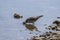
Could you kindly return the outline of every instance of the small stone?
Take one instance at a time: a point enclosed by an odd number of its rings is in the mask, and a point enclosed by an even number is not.
[[[24,17],[19,15],[20,14],[15,13],[14,16],[14,18],[19,19]]]

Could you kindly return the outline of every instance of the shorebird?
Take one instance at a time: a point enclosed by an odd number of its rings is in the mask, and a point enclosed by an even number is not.
[[[14,14],[14,18],[19,19],[23,17],[23,16],[20,15],[16,13]]]
[[[31,17],[27,18],[25,22],[23,22],[23,24],[28,23],[33,23],[33,25],[35,21],[36,22],[39,18],[43,17],[43,15],[39,15],[41,16]]]

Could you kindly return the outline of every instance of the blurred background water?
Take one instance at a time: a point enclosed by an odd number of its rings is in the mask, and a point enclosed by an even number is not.
[[[59,18],[60,14],[60,0],[0,0],[0,40],[26,40],[26,38],[31,37],[31,36],[36,34],[35,33],[34,31],[33,34],[29,34],[30,31],[26,30],[28,31],[24,30],[26,29],[24,25],[21,23],[24,21],[28,18],[34,16],[45,15],[37,21],[36,20],[35,26],[42,32],[38,34],[41,34],[47,31],[45,28],[46,27],[52,23],[53,21],[57,19],[58,16]],[[24,16],[23,17],[22,19],[14,19],[14,17],[13,16],[15,12]],[[47,26],[45,26],[43,25],[47,24]]]

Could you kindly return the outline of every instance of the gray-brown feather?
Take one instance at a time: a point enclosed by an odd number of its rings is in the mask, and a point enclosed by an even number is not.
[[[29,18],[24,22],[29,23],[33,23],[39,19],[39,18],[43,16],[41,15],[42,16],[32,17]]]

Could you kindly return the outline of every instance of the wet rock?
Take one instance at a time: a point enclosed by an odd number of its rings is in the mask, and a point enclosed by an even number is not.
[[[57,26],[53,24],[53,25],[46,27],[46,29],[51,30],[57,30]]]
[[[33,40],[40,40],[38,36],[34,36],[30,39]]]
[[[57,20],[52,23],[55,24],[58,26],[60,26],[60,21]]]
[[[52,33],[52,35],[57,35],[57,33]]]
[[[49,27],[45,27],[45,29],[51,30],[52,26],[47,26]]]
[[[40,35],[39,37],[46,37],[46,35],[42,34],[44,35]]]
[[[44,37],[34,36],[30,39],[33,40],[46,40]]]
[[[60,31],[60,27],[57,27],[56,31]]]
[[[19,19],[24,17],[16,13],[14,15],[15,20],[16,19]]]
[[[56,28],[54,27],[52,27],[52,30],[56,30]]]

